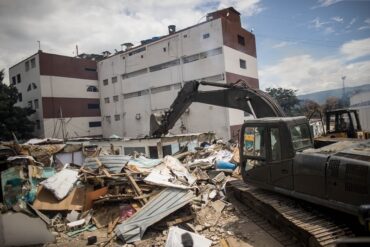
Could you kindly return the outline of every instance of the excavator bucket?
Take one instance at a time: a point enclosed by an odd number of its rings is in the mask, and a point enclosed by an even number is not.
[[[156,136],[161,135],[157,133],[162,127],[162,123],[163,115],[159,113],[152,113],[150,117],[150,136]]]

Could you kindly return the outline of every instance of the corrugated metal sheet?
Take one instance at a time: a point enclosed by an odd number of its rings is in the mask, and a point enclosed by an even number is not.
[[[122,169],[128,162],[131,158],[130,156],[114,155],[109,155],[105,156],[101,156],[92,158],[86,158],[84,162],[83,166],[91,169],[94,170],[98,168],[98,165],[96,161],[96,158],[100,159],[99,160],[110,172],[115,173],[120,173]]]
[[[186,190],[174,188],[166,188],[154,198],[150,201],[134,215],[116,227],[115,231],[117,236],[127,243],[131,243],[140,240],[144,234],[147,228],[172,213],[191,202],[194,196],[193,192],[190,190]]]
[[[126,166],[128,162],[133,165],[137,166],[141,168],[151,168],[157,165],[163,161],[160,159],[148,159],[142,156],[139,157],[135,159],[130,156],[122,155],[108,155],[106,156],[101,156],[90,158],[86,158],[83,165],[93,170],[97,169],[98,167],[96,160],[97,157],[99,160],[110,172],[115,173],[120,173],[120,172],[124,166]]]

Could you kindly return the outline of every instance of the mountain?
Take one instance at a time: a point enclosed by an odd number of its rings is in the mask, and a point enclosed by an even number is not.
[[[297,96],[299,100],[305,100],[309,99],[315,101],[320,104],[324,104],[327,98],[330,97],[334,97],[341,98],[342,96],[342,88],[337,88],[339,89],[334,89],[322,91],[317,92],[308,94],[300,95]],[[361,91],[369,91],[370,89],[370,84],[364,84],[364,85],[352,87],[347,87],[346,86],[345,91],[348,96],[350,96],[355,93]]]

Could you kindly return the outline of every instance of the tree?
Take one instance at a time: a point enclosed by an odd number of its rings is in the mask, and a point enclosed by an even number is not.
[[[312,114],[320,112],[321,114],[321,106],[315,101],[308,99],[306,100],[304,100],[301,104],[301,112],[306,116],[310,116]]]
[[[340,108],[342,107],[341,102],[341,100],[339,98],[335,97],[328,97],[326,100],[325,104],[323,106],[323,108],[322,106],[324,112]]]
[[[13,137],[12,132],[20,139],[27,139],[32,137],[32,133],[34,128],[34,122],[28,119],[28,116],[32,115],[35,111],[30,108],[23,108],[14,106],[18,99],[18,91],[16,87],[12,85],[7,85],[3,83],[4,75],[4,70],[1,70],[0,73],[0,140],[11,140]]]
[[[271,96],[278,102],[288,116],[289,115],[293,116],[300,113],[299,103],[299,99],[296,96],[296,94],[297,90],[287,89],[279,87],[280,88],[268,88],[266,89],[267,93]]]

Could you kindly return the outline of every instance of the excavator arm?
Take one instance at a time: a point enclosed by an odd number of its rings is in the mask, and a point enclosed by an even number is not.
[[[260,90],[251,88],[243,84],[236,84],[230,85],[218,83],[201,81],[191,81],[185,83],[183,88],[179,92],[177,97],[172,104],[169,109],[162,114],[152,114],[150,120],[150,136],[155,136],[157,137],[168,133],[169,130],[173,127],[176,122],[186,110],[193,102],[196,102],[242,110],[251,114],[256,118],[269,117],[285,117],[286,115],[282,109],[271,96]],[[217,87],[223,89],[208,91],[198,91],[199,85]]]

